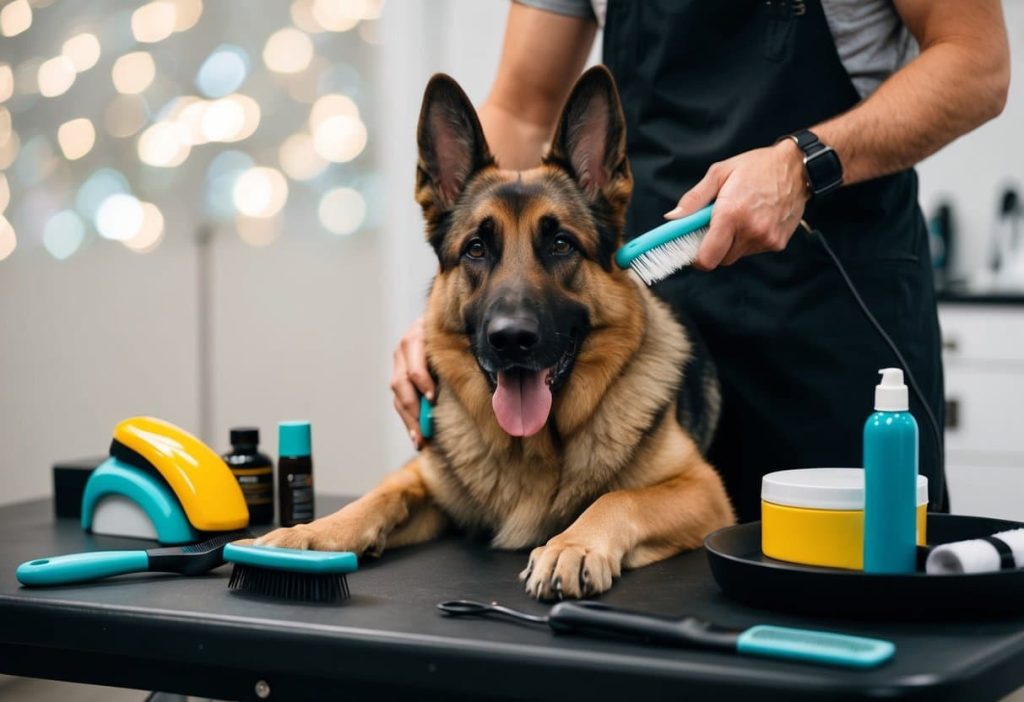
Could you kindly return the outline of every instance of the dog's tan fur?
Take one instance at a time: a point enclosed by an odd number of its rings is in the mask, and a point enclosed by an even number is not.
[[[591,259],[559,275],[560,293],[585,306],[592,324],[565,385],[556,392],[547,430],[525,438],[510,437],[499,427],[491,407],[491,387],[474,359],[462,316],[478,291],[458,266],[442,266],[430,292],[425,322],[428,360],[439,381],[434,440],[423,452],[365,496],[332,515],[309,524],[272,532],[259,543],[376,555],[384,550],[437,537],[449,524],[492,533],[494,547],[516,549],[535,546],[522,576],[529,594],[541,598],[586,596],[606,591],[623,568],[636,568],[698,546],[706,534],[735,520],[720,478],[676,419],[676,393],[692,349],[683,328],[660,301],[624,271],[606,269]],[[418,198],[424,210],[430,235],[465,187],[462,221],[492,217],[505,233],[502,263],[491,274],[543,286],[553,274],[532,262],[530,227],[542,214],[577,224],[581,249],[594,256],[599,243],[595,215],[581,198],[543,196],[570,177],[556,162],[575,157],[558,151],[559,137],[573,118],[568,106],[546,165],[521,173],[499,170],[483,146],[473,167],[446,182],[421,163]],[[573,187],[601,203],[607,223],[620,233],[631,186],[622,136],[618,177],[579,176]],[[471,232],[455,223],[435,245],[442,260],[461,249]],[[511,183],[542,196],[523,198],[518,208],[491,194]],[[430,118],[426,99],[420,130]],[[583,81],[612,81],[606,73]]]

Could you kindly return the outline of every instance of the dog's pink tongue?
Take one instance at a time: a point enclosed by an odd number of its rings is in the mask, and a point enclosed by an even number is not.
[[[552,391],[545,381],[548,371],[544,370],[538,371],[515,370],[510,372],[499,372],[498,377],[497,388],[492,398],[492,406],[497,420],[502,429],[511,436],[524,437],[537,433],[546,423],[552,404]]]

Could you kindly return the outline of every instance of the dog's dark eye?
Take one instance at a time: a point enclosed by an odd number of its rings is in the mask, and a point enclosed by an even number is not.
[[[569,238],[563,235],[558,235],[553,239],[551,246],[551,253],[555,255],[566,255],[575,250],[575,246]]]
[[[476,259],[483,259],[486,255],[486,248],[481,240],[474,238],[465,246],[464,255],[469,258]]]

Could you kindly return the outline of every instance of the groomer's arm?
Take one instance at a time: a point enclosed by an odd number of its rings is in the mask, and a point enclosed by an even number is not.
[[[920,55],[885,81],[872,95],[844,114],[817,125],[807,125],[824,143],[834,147],[843,164],[846,185],[907,169],[965,133],[1000,114],[1005,104],[1009,81],[1009,53],[1000,0],[974,0],[967,2],[924,0],[895,0],[896,9],[921,46]],[[748,254],[784,250],[802,215],[809,195],[804,182],[801,151],[787,139],[773,146],[749,151],[712,166],[702,180],[681,198],[677,208],[665,216],[675,218],[692,212],[715,200],[716,206],[709,233],[698,255],[697,267],[707,270],[730,264]]]
[[[497,75],[490,94],[478,111],[487,141],[500,166],[507,169],[522,170],[539,165],[545,146],[552,136],[556,120],[572,86],[586,62],[597,29],[595,20],[554,14],[512,2],[509,9],[502,52]],[[414,446],[419,449],[424,444],[418,428],[419,405],[418,392],[432,400],[435,388],[427,368],[422,317],[407,330],[394,353],[391,383],[395,407],[407,428]]]

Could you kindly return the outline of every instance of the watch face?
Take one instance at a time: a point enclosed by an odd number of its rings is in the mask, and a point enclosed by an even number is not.
[[[843,172],[838,155],[830,148],[826,147],[805,158],[805,165],[807,177],[811,188],[815,195],[821,195],[836,189],[841,185]]]

